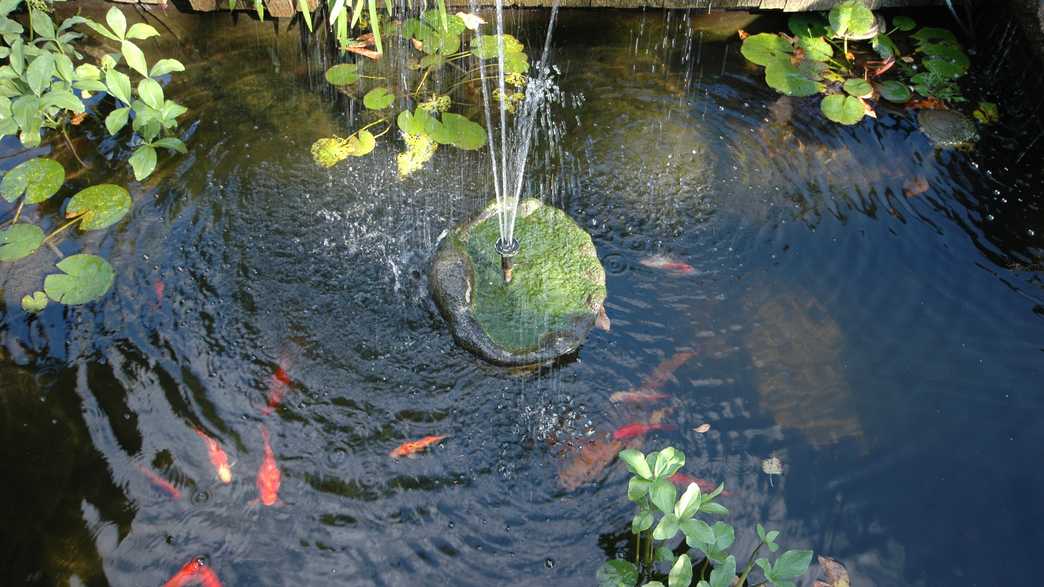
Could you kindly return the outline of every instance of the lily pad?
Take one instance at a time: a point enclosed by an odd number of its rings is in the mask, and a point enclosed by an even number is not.
[[[852,96],[862,98],[866,98],[871,96],[873,92],[873,88],[869,82],[863,79],[857,78],[846,80],[843,85],[844,91]]]
[[[912,18],[905,16],[897,16],[892,19],[892,24],[895,29],[906,32],[912,30],[916,27],[916,23]]]
[[[45,309],[49,301],[44,291],[37,291],[32,294],[23,296],[21,303],[23,310],[30,313],[37,313]]]
[[[831,29],[836,36],[850,38],[863,36],[871,32],[876,23],[875,15],[859,0],[847,0],[831,9],[828,15]]]
[[[64,273],[48,275],[45,279],[44,290],[51,300],[68,305],[81,305],[98,299],[108,292],[114,281],[114,270],[106,260],[98,256],[87,254],[77,254],[64,259],[57,264],[57,268]]]
[[[904,103],[910,100],[912,94],[909,88],[901,82],[894,80],[888,80],[877,85],[877,89],[881,97],[891,102],[898,103]]]
[[[121,186],[110,184],[101,184],[86,188],[75,195],[70,201],[66,209],[66,218],[82,216],[83,220],[80,224],[80,229],[86,231],[105,229],[123,218],[131,207],[131,198],[129,192]]]
[[[498,35],[477,35],[471,42],[471,49],[474,55],[480,59],[487,59],[498,58]],[[505,59],[508,54],[524,52],[524,45],[513,36],[509,34],[503,34]]]
[[[793,51],[792,45],[780,35],[767,33],[760,33],[746,38],[741,47],[741,53],[746,59],[758,65],[767,66],[772,63],[788,58]]]
[[[813,37],[821,37],[829,34],[828,23],[815,13],[800,13],[792,15],[788,20],[788,28],[795,36],[808,38]]]
[[[819,80],[822,68],[822,63],[810,61],[804,61],[797,65],[792,64],[789,60],[777,60],[769,63],[765,70],[766,82],[769,86],[786,95],[798,97],[810,96],[824,91],[825,87]]]
[[[65,177],[65,171],[61,164],[53,160],[44,158],[34,158],[19,164],[7,173],[0,182],[0,193],[7,202],[15,202],[24,192],[27,204],[35,204],[45,201],[56,193],[64,183]]]
[[[44,232],[36,225],[24,223],[19,223],[0,231],[0,261],[11,261],[23,258],[35,252],[44,241]]]
[[[485,128],[462,115],[451,113],[443,113],[441,123],[438,132],[431,135],[439,144],[451,144],[458,148],[468,150],[478,149],[485,145],[487,138],[487,134]]]
[[[826,61],[833,57],[833,47],[822,37],[797,37],[798,46],[804,51],[806,57],[815,61]]]
[[[361,130],[355,135],[349,138],[347,142],[348,149],[350,150],[350,155],[359,157],[367,155],[375,149],[376,140],[373,134],[366,130]]]
[[[329,68],[325,73],[325,77],[328,82],[335,86],[345,86],[354,83],[359,80],[358,66],[355,64],[339,64]]]
[[[830,120],[841,124],[850,125],[858,123],[863,117],[865,112],[862,100],[856,97],[839,94],[834,94],[825,97],[821,103],[821,109],[824,115]]]
[[[364,105],[367,109],[376,110],[380,110],[388,107],[395,101],[395,95],[384,87],[378,87],[371,90],[365,94],[363,99]]]

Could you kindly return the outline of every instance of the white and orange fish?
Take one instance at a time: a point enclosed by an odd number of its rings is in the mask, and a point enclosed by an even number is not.
[[[163,585],[163,587],[184,587],[193,583],[198,577],[201,569],[207,568],[205,562],[199,558],[194,558],[181,567],[179,571],[166,582]]]
[[[261,430],[264,446],[263,461],[258,471],[256,484],[258,489],[260,502],[266,506],[276,505],[280,502],[278,493],[281,483],[281,473],[277,465],[271,445],[268,431],[265,426],[261,424]]]
[[[227,455],[218,442],[200,429],[196,427],[195,431],[204,441],[207,447],[209,458],[216,471],[218,477],[222,482],[227,484],[231,482],[232,478],[231,469]]]
[[[643,258],[640,262],[641,265],[651,268],[663,270],[679,274],[691,274],[695,272],[695,268],[686,263],[671,258],[664,255],[657,254],[649,257]]]
[[[181,496],[181,492],[171,483],[143,465],[138,465],[139,471],[149,480],[152,485],[168,494],[173,500],[178,500]]]
[[[268,392],[266,405],[261,412],[262,416],[267,416],[280,405],[286,393],[292,384],[292,380],[287,371],[289,367],[289,360],[284,357],[280,361],[269,380]]]
[[[612,403],[639,403],[654,402],[668,399],[670,395],[662,392],[646,389],[639,389],[633,390],[622,391],[613,393],[609,398]]]
[[[429,435],[415,441],[408,441],[402,444],[390,452],[389,456],[396,458],[410,456],[423,451],[430,446],[437,444],[446,438],[446,435]]]

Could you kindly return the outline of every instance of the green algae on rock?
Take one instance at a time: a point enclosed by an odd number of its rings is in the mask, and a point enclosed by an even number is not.
[[[450,324],[455,337],[465,347],[493,363],[509,365],[524,365],[545,362],[575,351],[595,324],[606,296],[605,275],[590,236],[562,211],[531,198],[519,203],[515,237],[522,245],[519,254],[513,258],[514,276],[510,285],[503,282],[499,257],[494,246],[499,234],[496,203],[491,204],[473,220],[454,229],[439,245],[432,270],[431,285],[435,300]]]

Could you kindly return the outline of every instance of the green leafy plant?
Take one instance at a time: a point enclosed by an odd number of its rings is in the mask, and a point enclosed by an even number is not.
[[[791,550],[784,552],[773,561],[756,555],[764,548],[773,553],[778,550],[778,531],[766,531],[760,524],[755,528],[760,541],[743,567],[739,567],[735,555],[729,552],[735,540],[735,529],[730,525],[719,520],[712,525],[700,518],[727,515],[729,511],[714,500],[724,491],[724,484],[709,493],[702,493],[697,483],[690,483],[679,497],[672,478],[685,465],[685,454],[671,447],[647,455],[633,449],[625,449],[619,453],[632,475],[628,483],[627,498],[636,504],[638,510],[631,521],[631,531],[635,536],[635,561],[613,560],[607,562],[598,570],[597,579],[601,587],[633,587],[641,583],[645,587],[663,587],[662,573],[657,571],[657,564],[669,565],[666,579],[668,587],[688,587],[695,579],[697,587],[728,587],[745,585],[756,565],[765,579],[757,585],[769,584],[779,587],[794,587],[794,580],[807,572],[813,553],[809,550]],[[676,556],[673,549],[668,546],[679,534],[683,535],[686,552]],[[694,565],[690,552],[700,553],[699,563]]]
[[[472,15],[449,15],[441,1],[434,8],[423,11],[418,18],[407,18],[400,24],[387,27],[384,31],[398,34],[416,53],[414,77],[398,91],[382,83],[363,92],[354,88],[364,80],[381,79],[361,74],[361,63],[341,63],[328,68],[325,77],[329,83],[352,95],[363,93],[362,104],[370,111],[381,112],[399,103],[412,103],[413,107],[400,110],[393,120],[406,147],[396,158],[400,177],[407,177],[424,167],[441,145],[470,150],[482,148],[487,142],[487,130],[462,112],[451,112],[459,104],[467,105],[470,98],[457,101],[465,95],[469,85],[478,83],[484,75],[494,76],[500,73],[500,50],[503,46],[503,74],[512,91],[503,97],[497,89],[493,99],[503,100],[508,111],[512,112],[523,99],[530,64],[523,44],[511,35],[478,35],[481,19]],[[343,159],[368,154],[373,148],[359,149],[352,139],[331,138],[318,139],[311,150],[318,165],[328,167]],[[391,128],[391,116],[382,116],[363,128],[386,122],[388,127],[373,138],[378,138]],[[469,60],[475,65],[466,70],[458,65]],[[369,145],[368,141],[360,141],[360,145]]]
[[[161,148],[184,153],[185,145],[173,135],[177,127],[177,117],[186,112],[185,108],[165,98],[158,78],[185,69],[178,60],[162,58],[149,69],[144,53],[134,41],[148,39],[159,35],[155,28],[145,23],[128,24],[122,12],[114,7],[107,12],[105,25],[77,16],[67,18],[57,27],[38,2],[29,2],[29,21],[33,27],[27,38],[21,25],[9,16],[21,4],[21,0],[4,0],[0,5],[0,31],[4,44],[0,48],[0,57],[7,57],[8,63],[0,67],[0,136],[17,134],[24,147],[35,147],[41,143],[41,130],[50,129],[60,131],[74,157],[84,166],[67,133],[70,122],[82,117],[86,110],[84,102],[92,93],[104,92],[115,98],[117,107],[106,117],[106,126],[110,134],[116,134],[132,119],[134,133],[129,142],[136,147],[129,160],[137,180],[141,180],[151,174],[156,164],[156,149]],[[100,66],[82,61],[83,57],[76,49],[76,42],[84,36],[73,28],[83,24],[105,38],[119,43],[119,53],[103,55]],[[121,61],[132,71],[143,78],[133,87],[129,76],[117,69]]]
[[[915,95],[945,103],[963,102],[957,80],[967,73],[970,62],[954,35],[947,30],[928,27],[913,32],[917,24],[907,16],[895,16],[890,30],[877,30],[878,18],[859,0],[846,0],[830,10],[825,20],[820,14],[793,15],[788,22],[789,33],[746,35],[740,52],[751,62],[765,67],[765,80],[769,86],[786,95],[801,97],[822,94],[821,111],[829,120],[846,125],[856,124],[866,116],[875,117],[874,103],[879,100],[900,104],[910,101]],[[871,36],[867,42],[849,40]]]
[[[7,227],[0,230],[0,262],[16,261],[33,255],[43,245],[53,242],[66,230],[76,225],[83,232],[106,229],[119,221],[129,212],[132,203],[129,192],[122,187],[110,184],[95,185],[82,190],[69,199],[65,207],[66,222],[47,235],[35,224],[21,222],[25,205],[39,204],[49,199],[59,191],[65,180],[65,169],[58,163],[50,159],[36,158],[21,163],[5,174],[0,182],[0,194],[8,203],[19,202],[13,217],[2,225]],[[22,297],[22,308],[29,312],[38,312],[46,308],[49,300],[68,305],[79,305],[98,299],[110,289],[114,278],[114,272],[110,264],[101,257],[81,253],[63,259],[56,266],[61,272],[45,277],[42,291],[37,291]]]

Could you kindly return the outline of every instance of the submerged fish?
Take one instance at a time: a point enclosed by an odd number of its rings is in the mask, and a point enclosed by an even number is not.
[[[629,445],[621,440],[596,440],[578,447],[574,458],[567,462],[559,471],[559,485],[567,491],[572,491],[585,484],[597,479],[602,473],[616,458],[620,451]]]
[[[664,361],[647,377],[642,382],[640,386],[641,389],[655,390],[660,388],[669,380],[673,378],[673,373],[690,359],[698,354],[691,350],[679,351]]]
[[[670,395],[662,392],[645,389],[640,389],[617,392],[613,393],[609,398],[612,403],[629,403],[654,402],[668,399]]]
[[[266,405],[261,411],[262,416],[267,416],[280,405],[286,392],[289,390],[292,380],[286,370],[289,366],[289,361],[285,358],[281,358],[275,370],[270,378]]]
[[[157,303],[162,302],[165,290],[165,283],[161,280],[157,280],[153,285]]]
[[[430,446],[437,444],[447,437],[446,435],[429,435],[415,441],[408,441],[402,444],[390,452],[389,456],[396,458],[413,455],[424,450]]]
[[[258,472],[256,484],[260,495],[260,502],[266,506],[276,505],[279,501],[278,493],[281,483],[281,473],[276,463],[267,428],[261,424],[261,430],[264,446],[263,460]]]
[[[137,465],[140,471],[152,484],[154,486],[168,494],[172,499],[177,500],[181,498],[181,492],[171,483],[143,465]]]
[[[644,258],[640,262],[640,264],[647,267],[683,274],[691,274],[696,271],[691,265],[660,254]]]
[[[612,436],[614,440],[625,440],[640,437],[645,435],[651,431],[658,430],[669,430],[671,426],[660,423],[648,423],[636,422],[621,426],[614,431]]]
[[[204,441],[207,447],[209,458],[217,473],[218,478],[224,483],[230,483],[232,479],[231,469],[229,463],[227,455],[218,442],[209,436],[200,429],[196,427],[195,431]]]
[[[205,562],[199,558],[194,558],[188,562],[173,576],[169,580],[163,584],[163,587],[183,587],[191,584],[198,577],[201,570],[207,568]]]
[[[669,479],[676,485],[683,488],[694,482],[697,485],[702,493],[711,493],[719,486],[713,482],[705,479],[693,477],[685,473],[678,472]],[[722,495],[726,496],[731,495],[729,491],[723,491]]]

